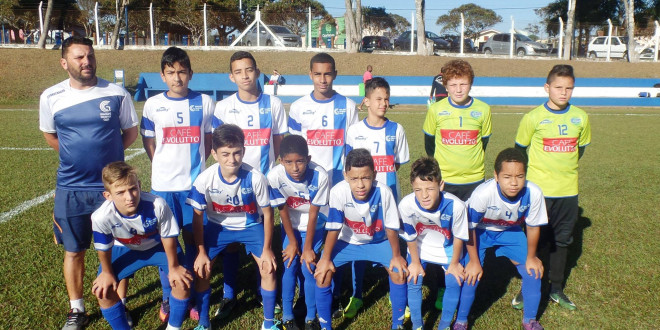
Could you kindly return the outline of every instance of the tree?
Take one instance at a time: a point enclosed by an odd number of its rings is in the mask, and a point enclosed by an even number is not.
[[[572,52],[572,45],[574,32],[575,10],[577,0],[569,0],[566,28],[565,29],[564,36],[563,53],[562,58],[565,60],[570,60]]]
[[[465,34],[476,41],[480,32],[498,23],[502,22],[502,17],[496,14],[493,10],[484,8],[472,3],[470,3],[458,7],[451,10],[448,14],[438,17],[436,24],[443,25],[442,31],[450,31],[459,32],[461,25],[461,19],[460,14],[463,13],[465,24]]]
[[[169,10],[171,10],[168,14],[166,20],[171,23],[182,27],[189,31],[194,44],[199,45],[204,32],[204,23],[203,10],[204,0],[179,0],[171,2]]]
[[[287,1],[277,1],[270,4],[264,9],[264,15],[265,19],[268,23],[279,24],[285,26],[295,34],[299,35],[306,34],[306,29],[308,22],[308,10],[311,6],[312,12],[312,18],[331,19],[331,16],[320,2],[313,0],[291,0]]]
[[[355,2],[352,0],[345,0],[346,9],[345,14],[346,38],[346,45],[348,53],[356,53],[359,49],[359,45],[361,41],[362,37],[362,11],[361,0],[355,0]],[[357,4],[356,5],[356,10],[354,14],[353,10],[353,3]]]
[[[393,36],[397,36],[410,29],[411,25],[409,21],[404,17],[400,15],[396,14],[390,14],[391,17],[394,22],[394,27],[390,28]]]
[[[417,35],[417,55],[431,55],[433,52],[433,47],[427,50],[427,45],[425,33],[425,22],[424,18],[425,14],[425,0],[415,0],[415,5],[416,9],[415,18],[418,24]],[[413,32],[415,31],[411,31],[411,36]]]
[[[622,0],[625,10],[625,16],[627,24],[627,33],[628,39],[627,43],[628,55],[628,62],[638,62],[639,56],[635,50],[635,46],[636,44],[634,39],[635,21],[635,7],[634,0]]]
[[[54,0],[48,0],[47,8],[44,23],[43,32],[42,30],[40,36],[38,44],[38,48],[45,49],[46,42],[49,29],[50,22],[52,15],[54,4]]]
[[[391,14],[387,13],[384,7],[363,7],[362,14],[363,12],[364,22],[363,31],[366,31],[366,34],[370,35],[377,34],[381,31],[394,28],[396,24]]]

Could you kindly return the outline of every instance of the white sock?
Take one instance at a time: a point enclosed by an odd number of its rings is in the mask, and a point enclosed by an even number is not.
[[[178,327],[175,327],[171,325],[170,326],[169,322],[166,328],[166,330],[179,330],[182,328]]]
[[[122,298],[121,301],[124,306],[126,306],[127,300],[127,298]]]
[[[76,309],[80,312],[85,312],[84,299],[82,298],[79,299],[70,301],[70,305],[71,309]]]

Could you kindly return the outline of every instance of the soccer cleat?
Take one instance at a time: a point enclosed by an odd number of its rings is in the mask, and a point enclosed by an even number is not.
[[[280,326],[279,328],[280,322],[276,320],[273,320],[274,324],[269,328],[267,328],[265,327],[263,321],[262,323],[261,330],[280,330]]]
[[[564,291],[560,291],[556,292],[550,293],[550,299],[556,303],[557,303],[562,307],[571,311],[573,311],[577,309],[576,305],[562,292]]]
[[[211,330],[211,326],[207,327],[205,327],[202,325],[199,325],[193,329],[196,330]]]
[[[300,330],[300,329],[295,322],[295,320],[293,319],[282,322],[282,326],[283,330]]]
[[[530,320],[530,322],[528,323],[523,323],[522,325],[522,329],[525,330],[544,330],[544,329],[537,320]]]
[[[344,315],[343,310],[341,303],[337,303],[336,306],[333,299],[332,315],[332,319],[336,319],[340,318]]]
[[[466,330],[468,329],[468,325],[467,323],[455,322],[452,328],[452,330]]]
[[[408,321],[409,319],[410,321],[411,314],[410,310],[408,306],[406,306],[404,313],[404,323]]]
[[[513,299],[511,303],[511,304],[513,308],[518,310],[522,310],[524,306],[523,300],[522,291],[519,291],[518,293]]]
[[[81,312],[77,309],[71,309],[67,315],[67,320],[61,330],[82,330],[89,322],[89,318],[85,312]]]
[[[305,330],[321,330],[320,324],[318,320],[316,319],[312,320],[306,321],[305,328]]]
[[[129,310],[125,308],[125,316],[128,324],[130,328],[133,328],[133,321]]]
[[[230,313],[232,311],[236,304],[236,299],[234,298],[223,298],[218,309],[215,313],[214,316],[219,318],[220,319],[226,318]]]
[[[445,287],[442,287],[438,288],[436,300],[434,305],[437,310],[442,310],[443,306],[443,301],[445,289]]]
[[[358,312],[363,305],[363,300],[355,297],[351,297],[348,306],[344,309],[344,313],[343,313],[345,318],[351,318],[355,317]]]
[[[164,323],[168,322],[170,310],[169,300],[166,300],[162,302],[161,305],[159,312],[159,318],[162,323]]]

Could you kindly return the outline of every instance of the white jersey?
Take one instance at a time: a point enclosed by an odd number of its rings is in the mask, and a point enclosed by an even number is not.
[[[466,206],[459,198],[447,192],[441,192],[441,200],[436,210],[426,210],[419,204],[413,192],[402,199],[398,206],[403,225],[403,229],[400,234],[403,239],[409,242],[416,240],[420,259],[438,264],[449,264],[452,258],[454,250],[453,241],[454,237],[464,241],[468,241],[468,224]]]
[[[291,178],[286,172],[284,166],[280,164],[276,166],[269,172],[267,176],[270,186],[270,192],[271,206],[276,207],[286,204],[288,207],[288,212],[293,228],[301,232],[307,232],[310,204],[320,207],[316,225],[316,228],[323,228],[327,219],[328,213],[329,184],[327,172],[320,166],[313,162],[309,162],[303,180],[297,181]]]
[[[468,201],[468,215],[470,228],[477,228],[495,231],[503,231],[516,226],[521,226],[525,224],[529,226],[539,226],[546,225],[548,222],[545,200],[541,190],[537,185],[527,180],[526,185],[519,193],[516,199],[512,200],[503,195],[498,184],[494,179],[490,179],[477,187],[472,194]]]
[[[241,230],[258,224],[263,221],[263,214],[261,208],[270,206],[268,191],[268,182],[263,174],[244,163],[239,170],[237,179],[233,182],[226,182],[220,172],[220,165],[216,163],[201,173],[195,181],[186,202],[196,209],[201,211],[206,210],[208,221],[218,224],[229,230]]]
[[[358,122],[355,102],[348,98],[337,93],[329,100],[315,100],[313,92],[302,97],[291,104],[289,115],[289,128],[292,134],[300,135],[305,138],[309,147],[309,153],[312,157],[311,159],[328,171],[331,187],[343,180],[343,165],[345,153],[346,130],[352,125]]]
[[[141,135],[146,138],[154,138],[156,146],[152,161],[151,172],[151,188],[156,191],[189,191],[195,179],[206,167],[205,142],[205,135],[212,133],[212,122],[214,105],[210,96],[188,90],[188,95],[183,98],[170,98],[165,92],[152,97],[145,101],[141,126]]]
[[[365,119],[351,126],[348,130],[346,138],[346,155],[352,150],[359,148],[364,148],[370,151],[373,158],[376,172],[377,172],[376,179],[380,182],[384,183],[389,186],[395,196],[395,200],[399,201],[401,196],[400,191],[399,181],[397,177],[396,166],[409,162],[409,150],[404,128],[398,123],[387,120],[382,127],[374,127],[369,125]]]
[[[217,103],[215,108],[213,124],[214,128],[225,123],[234,124],[242,128],[245,136],[245,154],[242,161],[265,174],[274,166],[278,155],[275,155],[274,150],[271,146],[274,135],[286,134],[288,130],[285,111],[281,100],[277,97],[262,93],[255,102],[246,102],[240,99],[237,92]]]
[[[398,211],[391,190],[385,184],[375,181],[371,191],[366,201],[359,201],[354,199],[349,185],[344,179],[331,189],[329,203],[330,208],[325,230],[332,231],[340,230],[339,239],[349,243],[357,245],[382,242],[387,239],[386,229],[394,230],[398,232],[400,227]]]
[[[115,240],[131,250],[145,251],[161,244],[161,238],[178,237],[179,233],[179,228],[173,215],[165,200],[158,196],[145,192],[141,192],[139,205],[135,215],[128,217],[119,213],[112,201],[106,200],[91,216],[95,250],[106,251],[112,249]]]

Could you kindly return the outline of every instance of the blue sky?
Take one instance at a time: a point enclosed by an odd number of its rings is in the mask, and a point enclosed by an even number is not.
[[[452,9],[467,3],[474,3],[482,7],[494,10],[496,13],[502,17],[503,22],[493,27],[501,31],[505,31],[509,29],[511,25],[511,16],[514,17],[516,29],[523,29],[530,23],[539,23],[539,17],[534,13],[534,9],[546,6],[552,0],[511,0],[507,1],[497,0],[456,0],[452,1],[446,0],[426,0],[426,30],[439,33],[441,26],[435,24],[438,17],[447,13]],[[388,12],[394,13],[405,17],[410,21],[415,8],[415,0],[362,0],[362,6],[381,7],[385,7]],[[319,0],[333,16],[343,16],[345,9],[345,0]]]

